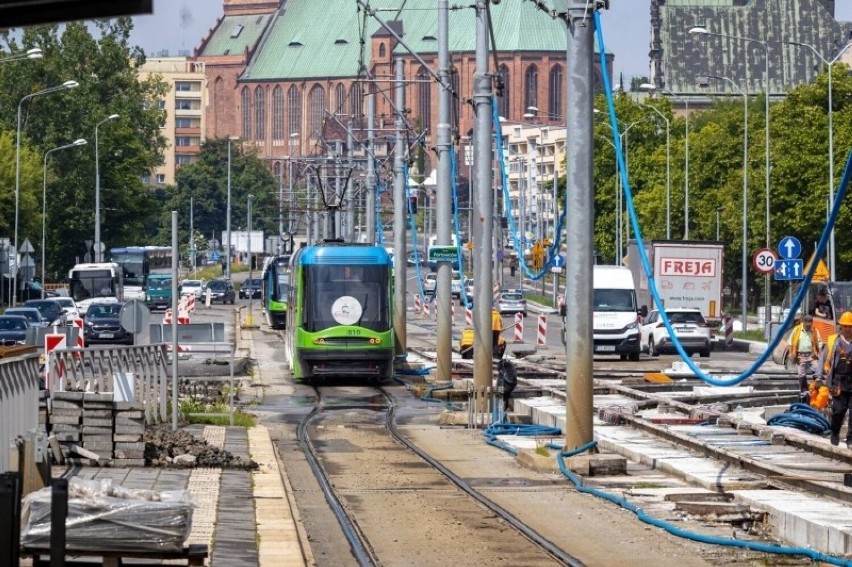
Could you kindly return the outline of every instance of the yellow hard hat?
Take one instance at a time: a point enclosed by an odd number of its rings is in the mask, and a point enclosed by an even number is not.
[[[852,312],[846,311],[839,317],[838,324],[842,326],[852,326]]]

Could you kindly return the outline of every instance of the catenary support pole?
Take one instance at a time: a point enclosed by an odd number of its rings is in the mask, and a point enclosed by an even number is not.
[[[451,102],[453,94],[450,90],[449,55],[448,0],[438,0],[438,51],[439,101],[439,118],[437,126],[437,140],[438,168],[436,194],[437,209],[435,218],[441,220],[435,222],[436,242],[438,246],[448,246],[452,245],[451,236],[451,171],[450,152],[452,151],[450,113]],[[437,380],[446,381],[451,380],[452,334],[452,323],[450,319],[451,285],[451,264],[447,262],[438,262],[436,289],[438,316],[437,327]]]
[[[566,129],[572,134],[567,138],[566,237],[574,253],[575,260],[569,263],[566,278],[565,301],[568,310],[565,319],[566,353],[566,450],[575,449],[593,440],[593,327],[592,323],[593,269],[593,233],[594,203],[592,166],[593,158],[593,46],[596,22],[587,14],[587,0],[569,0],[566,16],[567,32],[567,88]]]
[[[394,187],[393,191],[394,201],[394,307],[395,353],[397,357],[404,357],[407,349],[406,320],[406,229],[407,200],[405,196],[404,185],[404,165],[406,146],[404,137],[405,133],[404,62],[400,57],[395,64],[395,128],[396,132],[395,151],[393,168],[394,172]]]
[[[172,227],[172,257],[171,308],[173,314],[171,328],[172,334],[171,338],[172,348],[172,398],[171,402],[172,416],[172,430],[176,431],[178,427],[178,407],[179,403],[178,380],[178,332],[177,328],[178,320],[178,283],[179,269],[178,262],[179,258],[178,235],[178,215],[177,211],[172,211],[171,215]]]
[[[356,199],[354,193],[355,182],[352,175],[350,174],[347,182],[345,204],[346,227],[344,239],[348,242],[355,242],[355,217]],[[354,167],[354,151],[355,139],[353,131],[354,123],[351,117],[347,129],[347,156],[350,168]]]
[[[475,69],[473,79],[473,100],[475,117],[473,126],[476,205],[474,235],[474,272],[476,276],[474,282],[474,382],[478,392],[484,392],[491,387],[493,379],[492,358],[493,353],[492,314],[492,273],[491,269],[493,224],[493,200],[491,188],[492,176],[492,115],[491,78],[488,73],[489,31],[487,0],[476,0],[476,38]],[[477,421],[487,413],[487,398],[478,395],[476,407]]]
[[[375,147],[375,120],[376,110],[375,99],[376,95],[371,93],[366,95],[367,117],[367,146],[365,154],[367,161],[366,177],[365,179],[366,201],[365,205],[366,213],[366,243],[375,244],[376,240],[376,178],[375,165],[373,154]]]

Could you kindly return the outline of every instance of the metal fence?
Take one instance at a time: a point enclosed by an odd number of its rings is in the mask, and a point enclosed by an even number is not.
[[[39,358],[37,354],[7,359],[0,359],[0,472],[10,470],[9,453],[9,445],[17,436],[22,436],[38,427],[38,399],[40,388]]]
[[[124,400],[132,396],[135,401],[144,403],[146,424],[159,423],[167,419],[167,408],[169,376],[166,347],[162,344],[100,347],[81,349],[77,348],[53,351],[49,361],[49,390],[78,391],[101,393],[124,393]]]

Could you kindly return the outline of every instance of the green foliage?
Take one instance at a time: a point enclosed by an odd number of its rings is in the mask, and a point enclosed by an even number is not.
[[[100,125],[98,137],[101,209],[101,237],[107,246],[150,243],[151,230],[159,221],[158,209],[149,189],[141,184],[141,175],[160,163],[165,142],[158,129],[164,115],[156,103],[165,95],[167,85],[155,78],[140,82],[136,68],[144,61],[142,53],[128,45],[132,23],[128,17],[87,24],[96,28],[94,35],[83,22],[25,28],[22,32],[2,32],[0,39],[11,53],[38,46],[44,52],[43,60],[3,63],[0,72],[0,160],[14,165],[18,106],[21,110],[20,208],[19,239],[29,238],[34,244],[41,241],[43,182],[46,190],[48,273],[60,278],[84,251],[84,241],[94,235],[95,181],[95,125],[114,112],[121,118]],[[0,200],[0,229],[5,236],[13,234],[14,195],[6,191]],[[44,172],[43,153],[84,137],[89,145],[52,153]],[[48,93],[23,100],[27,96],[69,80],[78,81],[79,88]],[[14,188],[14,166],[0,171],[0,182]]]

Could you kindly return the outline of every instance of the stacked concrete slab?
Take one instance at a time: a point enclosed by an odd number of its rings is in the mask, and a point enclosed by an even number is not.
[[[95,457],[82,455],[77,447],[84,449],[83,454],[94,453],[100,464],[110,463],[114,466],[144,466],[144,437],[145,426],[144,405],[136,402],[115,402],[111,393],[100,394],[80,392],[52,392],[52,406],[46,421],[47,431],[58,439],[64,457],[72,464],[91,464]]]

